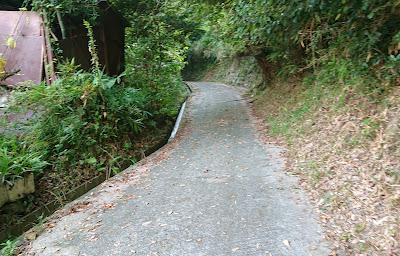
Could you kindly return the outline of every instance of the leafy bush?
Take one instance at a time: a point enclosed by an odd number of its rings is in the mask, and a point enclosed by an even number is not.
[[[38,122],[26,131],[27,140],[31,142],[36,151],[43,152],[47,160],[57,169],[93,164],[98,161],[89,159],[96,159],[108,152],[122,141],[129,141],[133,139],[135,134],[139,133],[143,125],[141,121],[147,117],[146,113],[139,108],[144,106],[145,98],[138,89],[126,88],[119,84],[121,77],[114,78],[106,77],[102,72],[96,73],[88,73],[80,71],[69,62],[59,68],[63,76],[54,82],[52,86],[40,85],[33,86],[29,89],[15,95],[17,101],[22,102],[31,109],[37,109],[40,116]]]
[[[295,71],[299,73],[313,71],[317,87],[322,84],[317,80],[324,79],[318,71],[326,68],[326,62],[336,72],[347,67],[343,63],[350,63],[349,73],[356,70],[356,74],[365,77],[370,77],[376,84],[372,86],[365,86],[375,92],[385,90],[388,84],[399,84],[397,73],[400,65],[397,60],[400,48],[400,29],[397,25],[400,20],[399,10],[400,6],[397,1],[350,1],[294,0],[273,1],[253,0],[247,1],[237,0],[218,4],[219,8],[208,7],[208,10],[217,14],[207,16],[205,23],[206,33],[195,46],[203,51],[206,56],[212,56],[219,59],[240,54],[253,55],[259,63],[266,83],[271,85],[272,77]],[[285,70],[288,65],[297,69]]]
[[[148,97],[144,109],[152,114],[152,120],[159,124],[164,125],[171,121],[177,113],[179,109],[179,103],[183,100],[185,89],[180,73],[184,66],[185,55],[188,48],[188,39],[191,33],[194,28],[194,24],[186,19],[187,14],[181,6],[174,6],[175,2],[159,4],[157,1],[150,0],[141,2],[137,7],[138,11],[133,27],[127,29],[126,70],[126,74],[125,85],[139,89]],[[152,9],[143,8],[148,5],[152,7]]]

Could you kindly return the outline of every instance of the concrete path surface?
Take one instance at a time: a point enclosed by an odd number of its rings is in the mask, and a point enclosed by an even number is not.
[[[296,178],[288,176],[283,169],[284,162],[279,156],[280,149],[272,145],[265,145],[256,137],[257,132],[253,124],[250,109],[242,98],[240,89],[220,84],[199,82],[190,84],[194,89],[184,117],[183,126],[175,139],[157,152],[56,213],[50,220],[45,231],[25,249],[24,255],[72,255],[76,256],[125,255],[291,255],[329,255],[329,251],[322,241],[321,229],[304,193],[296,187]]]

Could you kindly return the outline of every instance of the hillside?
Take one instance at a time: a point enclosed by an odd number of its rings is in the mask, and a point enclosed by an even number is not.
[[[395,87],[375,100],[354,86],[334,88],[326,86],[319,101],[314,100],[314,86],[307,81],[307,75],[275,78],[270,88],[260,91],[255,88],[260,82],[256,79],[247,81],[250,96],[254,98],[254,111],[263,121],[263,131],[273,140],[280,143],[286,149],[287,163],[287,171],[300,177],[300,186],[308,191],[313,200],[325,229],[326,235],[333,247],[346,255],[397,255],[400,251],[400,228],[398,208],[400,204],[400,177],[399,132],[400,104],[399,100],[400,88]],[[203,78],[236,85],[235,81],[243,79],[242,74],[247,73],[249,66],[237,60],[226,60],[207,71]],[[261,72],[255,66],[251,73]],[[227,63],[235,63],[227,67]],[[216,76],[216,69],[220,75]]]
[[[326,229],[326,235],[340,254],[357,255],[400,255],[400,218],[398,210],[400,203],[400,142],[399,111],[400,30],[397,25],[400,21],[400,1],[359,1],[349,0],[328,2],[311,0],[303,1],[271,1],[253,0],[248,1],[224,1],[220,4],[210,0],[200,11],[210,13],[204,20],[204,33],[199,39],[193,42],[189,56],[202,56],[207,61],[215,61],[214,65],[207,64],[208,72],[201,78],[250,87],[249,95],[253,96],[254,110],[264,121],[265,132],[274,139],[282,142],[288,150],[288,171],[300,175],[302,185],[312,195]]]

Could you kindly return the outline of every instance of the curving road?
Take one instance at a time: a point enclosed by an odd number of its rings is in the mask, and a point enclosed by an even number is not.
[[[182,128],[174,140],[154,154],[99,187],[55,214],[47,224],[48,228],[24,250],[25,255],[72,255],[76,256],[127,255],[287,255],[293,256],[329,255],[329,251],[323,241],[322,231],[303,192],[295,187],[296,178],[288,176],[283,169],[284,162],[279,156],[280,149],[276,146],[263,144],[258,138],[256,130],[253,125],[249,107],[241,97],[240,89],[220,84],[199,82],[190,84],[194,91],[189,101]]]

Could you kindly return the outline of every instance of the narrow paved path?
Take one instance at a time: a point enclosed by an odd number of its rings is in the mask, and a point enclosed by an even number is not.
[[[264,145],[257,139],[256,130],[252,125],[250,110],[241,96],[239,89],[215,83],[191,83],[195,90],[189,102],[183,126],[176,139],[153,155],[114,178],[53,216],[45,233],[39,236],[25,251],[26,255],[97,255],[283,255],[328,255],[329,251],[322,242],[321,230],[303,192],[295,187],[296,179],[285,174],[279,148],[271,145]]]

